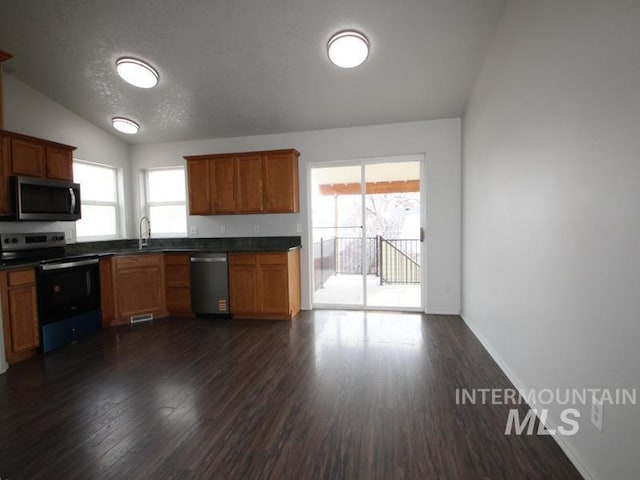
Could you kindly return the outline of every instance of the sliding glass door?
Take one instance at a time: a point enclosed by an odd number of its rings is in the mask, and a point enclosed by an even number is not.
[[[363,287],[364,283],[363,264],[365,257],[362,250],[362,197],[361,178],[362,174],[360,165],[352,165],[324,168],[312,168],[311,175],[313,196],[312,203],[313,240],[314,304],[333,306],[362,307],[365,305]]]
[[[313,302],[315,307],[376,308],[406,310],[419,310],[422,306],[422,245],[421,238],[423,214],[420,187],[421,157],[366,160],[348,165],[311,167],[314,289]]]

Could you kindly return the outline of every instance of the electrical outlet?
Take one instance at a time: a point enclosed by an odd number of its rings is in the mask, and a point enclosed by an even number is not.
[[[220,225],[219,228],[219,233],[221,234],[225,234],[226,232],[226,227],[224,225]]]
[[[297,223],[296,226],[296,231],[297,233],[301,233],[302,231],[302,225],[301,223]]]
[[[191,225],[189,228],[189,234],[192,235],[197,235],[198,233],[198,229],[197,225]]]
[[[602,401],[592,397],[591,421],[594,426],[602,433],[603,427],[603,405]]]
[[[254,224],[253,229],[254,233],[259,233],[260,231],[260,226],[258,224]]]

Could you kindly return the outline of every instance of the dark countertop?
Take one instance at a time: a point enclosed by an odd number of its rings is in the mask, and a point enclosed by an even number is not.
[[[123,255],[133,255],[157,253],[186,252],[202,252],[217,253],[240,252],[246,253],[277,252],[285,252],[301,248],[301,236],[289,236],[287,237],[241,237],[219,238],[151,238],[149,245],[142,250],[138,249],[138,239],[133,239],[93,242],[83,242],[66,245],[64,257],[47,260],[48,262],[81,257]],[[33,259],[5,261],[0,264],[0,270],[35,267],[41,264],[43,260]]]

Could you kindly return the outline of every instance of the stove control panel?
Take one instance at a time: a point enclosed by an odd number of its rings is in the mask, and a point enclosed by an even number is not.
[[[44,233],[31,233],[25,234],[21,233],[5,234],[0,234],[0,250],[5,251],[30,250],[39,249],[43,249],[55,247],[64,247],[66,242],[64,232],[46,232]]]

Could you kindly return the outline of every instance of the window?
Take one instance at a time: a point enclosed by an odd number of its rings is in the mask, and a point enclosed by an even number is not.
[[[147,212],[151,223],[152,233],[167,236],[174,234],[181,235],[186,235],[187,231],[185,172],[183,167],[146,170],[146,177]]]
[[[119,219],[117,173],[116,168],[74,160],[73,166],[74,182],[81,184],[81,206],[82,218],[76,222],[76,235],[79,240],[118,238],[119,234]]]

